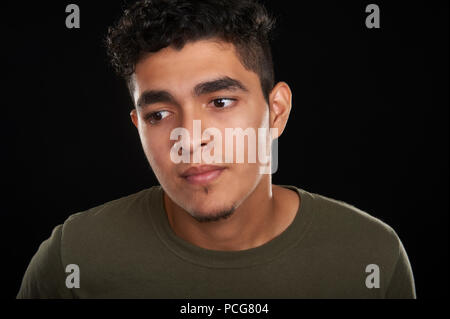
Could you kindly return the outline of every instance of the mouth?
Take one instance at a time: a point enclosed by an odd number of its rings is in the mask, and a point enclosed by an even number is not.
[[[200,166],[195,166],[191,167],[182,173],[181,177],[191,184],[198,185],[202,185],[210,183],[217,179],[227,167],[216,166],[210,165],[202,165]]]

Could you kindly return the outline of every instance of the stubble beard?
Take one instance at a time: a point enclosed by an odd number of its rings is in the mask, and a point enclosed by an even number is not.
[[[226,209],[213,213],[206,213],[208,214],[195,212],[190,213],[191,216],[197,221],[201,223],[213,222],[228,218],[233,214],[235,210],[236,209],[233,205],[230,209]]]

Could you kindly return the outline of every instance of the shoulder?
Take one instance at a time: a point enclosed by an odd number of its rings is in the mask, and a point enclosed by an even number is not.
[[[414,279],[411,265],[408,256],[401,240],[395,230],[385,222],[358,208],[348,203],[318,194],[309,193],[312,199],[315,212],[315,225],[318,235],[330,243],[327,247],[340,247],[335,251],[340,251],[343,256],[347,256],[354,264],[373,265],[379,266],[380,272],[386,275],[382,276],[383,288],[383,297],[388,298],[416,298]]]
[[[158,235],[154,232],[153,215],[159,207],[160,186],[155,186],[136,193],[114,200],[70,216],[63,224],[61,235],[61,258],[63,265],[76,264],[83,270],[84,276],[90,278],[92,283],[96,282],[95,277],[104,278],[99,274],[100,270],[98,266],[102,264],[106,273],[120,269],[125,269],[132,258],[145,255],[146,251],[158,247]]]
[[[62,226],[62,242],[73,240],[80,241],[84,235],[86,239],[96,239],[101,236],[102,238],[109,235],[114,237],[126,232],[131,231],[142,224],[142,219],[150,218],[151,205],[154,205],[157,200],[157,196],[160,186],[154,186],[130,195],[119,198],[91,208],[87,210],[70,215],[66,220]]]
[[[38,298],[71,298],[71,294],[64,286],[64,273],[61,262],[60,250],[61,232],[62,226],[58,225],[53,230],[50,237],[41,243],[38,250],[32,258],[23,277],[19,292],[16,297],[19,299]]]
[[[146,205],[147,201],[151,201],[151,197],[157,187],[157,185],[148,189],[145,189],[133,194],[122,197],[96,206],[81,212],[75,213],[69,216],[64,223],[65,227],[69,226],[74,227],[81,223],[85,226],[91,223],[102,222],[110,222],[124,217],[131,212],[137,211],[136,209]]]
[[[136,193],[99,205],[88,210],[70,215],[63,224],[56,226],[48,239],[41,243],[38,250],[33,257],[25,273],[17,298],[73,298],[72,294],[65,285],[65,269],[68,264],[76,264],[82,269],[84,275],[91,274],[99,274],[98,262],[103,261],[103,264],[117,264],[117,251],[126,252],[135,250],[145,234],[150,241],[152,235],[150,217],[151,206],[157,201],[159,186],[155,186]]]
[[[347,202],[311,192],[306,192],[312,200],[312,206],[314,210],[316,221],[329,230],[336,229],[336,231],[348,233],[355,233],[361,235],[365,234],[376,237],[381,236],[394,240],[395,232],[391,226],[377,217]]]
[[[62,226],[61,237],[61,258],[64,263],[72,263],[95,262],[103,258],[116,256],[118,251],[132,251],[140,247],[142,242],[155,242],[156,237],[152,223],[152,215],[157,207],[158,198],[160,186],[155,186],[136,193],[120,198],[72,215],[68,217]]]
[[[297,188],[304,208],[299,212],[312,219],[307,235],[303,239],[303,246],[314,252],[314,260],[319,268],[323,265],[327,265],[327,269],[333,269],[332,274],[346,278],[350,288],[353,279],[354,287],[366,293],[367,279],[366,275],[376,268],[381,275],[379,296],[389,298],[415,298],[414,280],[410,263],[407,254],[399,237],[394,229],[385,222],[369,213],[347,202]]]
[[[401,247],[401,242],[397,234],[393,228],[385,222],[369,213],[347,202],[301,189],[298,189],[302,198],[313,217],[312,230],[315,241],[328,247],[339,247],[347,251],[369,256],[377,256],[381,259],[394,263],[398,258]]]

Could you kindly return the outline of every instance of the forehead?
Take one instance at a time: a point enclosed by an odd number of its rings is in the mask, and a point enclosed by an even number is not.
[[[180,50],[169,47],[163,49],[155,53],[149,54],[143,58],[136,65],[134,78],[135,84],[135,97],[145,90],[150,89],[175,90],[180,92],[189,91],[198,83],[215,78],[225,76],[237,79],[246,84],[251,88],[254,84],[258,85],[259,81],[258,76],[252,71],[246,69],[238,57],[236,49],[232,44],[217,40],[199,40],[201,41],[189,42]]]

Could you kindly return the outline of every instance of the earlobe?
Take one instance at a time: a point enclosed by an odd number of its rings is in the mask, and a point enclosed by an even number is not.
[[[136,109],[134,109],[130,112],[130,116],[133,123],[138,130],[138,115],[136,111]]]
[[[269,97],[270,105],[270,126],[278,129],[278,135],[277,137],[281,135],[287,123],[289,116],[292,104],[292,93],[287,83],[283,82],[278,82],[272,90]]]

